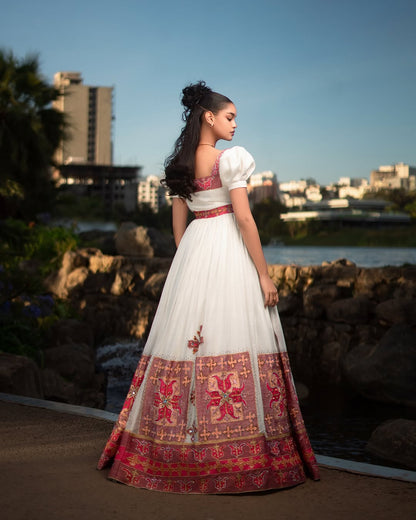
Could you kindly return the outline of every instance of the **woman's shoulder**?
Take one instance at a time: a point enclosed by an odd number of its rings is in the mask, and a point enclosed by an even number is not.
[[[240,146],[234,146],[223,151],[220,158],[220,173],[223,184],[229,187],[238,187],[246,185],[246,181],[255,168],[255,163],[253,158],[250,153],[246,151],[246,149]]]
[[[236,145],[236,146],[231,147],[226,149],[221,152],[220,152],[222,156],[227,155],[237,155],[235,156],[243,155],[247,155],[251,156],[251,155],[244,147]]]

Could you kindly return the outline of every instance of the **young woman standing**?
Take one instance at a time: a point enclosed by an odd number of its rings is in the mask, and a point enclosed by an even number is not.
[[[111,465],[109,478],[137,487],[177,493],[239,493],[288,487],[304,482],[307,473],[312,479],[319,479],[319,472],[300,411],[276,305],[278,300],[277,290],[269,276],[256,225],[250,210],[247,193],[247,181],[255,166],[253,158],[244,148],[236,146],[220,151],[215,147],[218,140],[231,141],[235,132],[237,111],[231,100],[199,82],[183,89],[184,126],[172,154],[166,161],[164,182],[173,197],[172,209],[174,237],[177,247],[147,342],[121,413],[99,462],[98,469]],[[195,219],[187,226],[188,209],[194,213]]]

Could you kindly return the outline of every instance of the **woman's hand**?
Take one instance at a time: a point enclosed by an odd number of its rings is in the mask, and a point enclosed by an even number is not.
[[[268,274],[266,274],[259,277],[260,281],[261,288],[264,296],[264,303],[265,307],[269,306],[271,307],[276,305],[279,299],[277,289]]]

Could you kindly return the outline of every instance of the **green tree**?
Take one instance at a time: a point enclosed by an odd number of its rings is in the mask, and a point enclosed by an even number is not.
[[[64,115],[59,111],[52,108],[51,104],[59,95],[58,90],[49,85],[40,73],[38,57],[34,55],[29,55],[21,59],[17,58],[12,52],[0,49],[0,197],[4,213],[24,218],[33,218],[38,212],[49,211],[53,202],[54,187],[51,180],[50,171],[54,153],[64,135],[65,127]]]
[[[278,200],[264,199],[263,201],[254,205],[253,210],[253,215],[258,227],[261,240],[263,244],[267,244],[270,240],[282,236],[285,232],[285,228],[284,224],[280,219],[281,213],[286,211],[286,207]]]

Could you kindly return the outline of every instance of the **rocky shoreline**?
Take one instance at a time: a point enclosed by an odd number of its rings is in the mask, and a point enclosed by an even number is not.
[[[279,308],[295,379],[310,387],[315,385],[340,388],[360,394],[368,399],[416,408],[416,270],[416,266],[375,268],[360,268],[345,259],[327,265],[303,267],[291,265],[273,265],[269,267],[270,274],[278,287],[280,296]],[[95,371],[95,348],[99,345],[122,339],[146,340],[171,261],[170,256],[160,257],[138,255],[139,251],[125,248],[124,255],[107,255],[92,247],[65,253],[60,270],[45,280],[46,289],[56,297],[69,300],[79,316],[80,320],[64,320],[53,326],[41,366],[27,358],[5,354],[0,357],[0,391],[101,408],[105,406],[106,375]],[[405,424],[407,438],[413,425]],[[415,447],[413,443],[413,459],[416,466]]]

